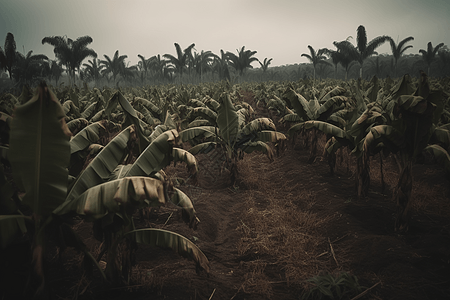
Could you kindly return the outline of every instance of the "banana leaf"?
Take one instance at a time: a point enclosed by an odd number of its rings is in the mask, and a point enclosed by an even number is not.
[[[176,142],[178,138],[178,134],[176,130],[173,129],[165,132],[156,138],[140,155],[136,160],[132,166],[129,171],[122,175],[125,177],[136,176],[147,176],[151,174],[160,170],[166,166],[169,165],[172,159],[173,151],[173,147]]]
[[[67,123],[67,125],[69,129],[73,135],[77,134],[78,132],[87,126],[88,126],[89,122],[86,119],[82,118],[76,118],[78,119],[74,119]]]
[[[300,94],[296,93],[293,89],[288,89],[284,95],[284,97],[288,98],[289,101],[293,107],[297,115],[304,120],[311,120],[315,118],[315,110],[311,111],[311,108],[308,101]]]
[[[255,141],[257,142],[248,142],[246,143],[241,147],[243,151],[247,153],[251,153],[255,151],[258,151],[263,153],[266,154],[270,161],[273,161],[273,152],[269,145],[266,144],[266,143],[259,141]]]
[[[239,131],[239,119],[234,107],[231,101],[230,95],[224,92],[221,96],[221,104],[218,111],[217,120],[217,124],[219,128],[221,137],[227,142],[230,147],[235,141],[237,135]]]
[[[10,145],[8,154],[11,165],[14,170],[13,174],[19,187],[23,187],[26,193],[23,199],[23,203],[29,206],[37,216],[47,216],[64,201],[67,190],[68,167],[70,158],[70,146],[69,141],[71,134],[64,120],[65,116],[61,105],[56,97],[45,85],[41,85],[37,93],[27,103],[16,108],[11,126]]]
[[[188,115],[189,120],[193,120],[197,118],[198,117],[200,117],[210,122],[213,126],[216,125],[217,115],[214,111],[206,107],[197,107],[190,110],[189,117]]]
[[[189,123],[187,127],[188,128],[193,128],[201,126],[214,126],[215,122],[214,124],[211,124],[208,120],[200,119],[199,120],[195,120]]]
[[[193,204],[191,200],[185,193],[180,190],[176,188],[174,188],[173,193],[170,197],[170,201],[177,206],[182,208],[182,216],[184,221],[188,224],[190,228],[192,228],[196,229],[198,224],[200,221],[196,216],[195,210],[193,206]]]
[[[0,249],[4,249],[9,245],[14,242],[14,240],[27,232],[27,229],[25,225],[25,219],[31,220],[31,218],[26,216],[20,215],[0,215]]]
[[[127,144],[134,130],[133,126],[129,126],[119,134],[105,146],[78,177],[74,184],[67,195],[65,203],[69,203],[88,189],[94,186],[105,182],[118,165],[124,160],[127,154]]]
[[[90,145],[98,141],[102,132],[106,130],[104,126],[102,121],[100,121],[89,125],[79,132],[70,140],[70,144],[71,154],[81,151],[85,149]]]
[[[302,129],[307,129],[316,128],[326,134],[329,134],[337,138],[341,138],[350,139],[350,136],[348,136],[347,132],[341,128],[329,123],[321,121],[309,121],[301,123],[300,123],[293,126],[289,129],[288,134],[291,135],[295,132],[296,132]]]
[[[75,197],[70,201],[57,208],[54,213],[58,215],[63,215],[71,213],[76,213],[84,216],[91,221],[102,218],[108,214],[117,213],[124,213],[128,214],[139,208],[146,207],[156,207],[166,204],[166,193],[164,190],[163,182],[157,179],[146,177],[141,177],[135,176],[133,177],[127,177],[107,182],[91,187],[79,195]]]
[[[286,136],[282,133],[274,131],[264,131],[264,130],[257,133],[257,139],[258,141],[267,142],[277,143],[278,142],[281,140],[286,140]]]
[[[188,142],[192,145],[196,145],[195,139],[209,139],[213,137],[216,137],[216,132],[220,131],[216,127],[212,126],[198,126],[200,127],[189,128],[184,130],[179,133],[180,137],[183,142]]]
[[[268,118],[259,118],[250,122],[243,127],[239,133],[240,136],[244,135],[242,136],[248,135],[254,133],[255,135],[258,131],[265,130],[272,130],[276,131],[276,128],[272,120]]]
[[[176,233],[160,229],[146,228],[127,232],[126,235],[133,235],[137,243],[158,247],[171,249],[183,257],[191,259],[195,262],[198,270],[204,269],[208,274],[210,270],[210,265],[208,259],[196,245],[184,237]]]
[[[194,155],[201,153],[207,154],[208,153],[213,150],[217,147],[218,143],[214,142],[206,142],[197,145],[189,149],[188,152]]]

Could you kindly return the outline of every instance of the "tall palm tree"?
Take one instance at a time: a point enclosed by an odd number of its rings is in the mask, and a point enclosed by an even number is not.
[[[245,46],[244,46],[240,49],[241,50],[237,49],[238,55],[235,54],[230,52],[227,52],[227,56],[230,62],[230,65],[234,67],[236,71],[238,71],[241,77],[243,75],[244,71],[248,68],[252,68],[251,63],[259,60],[255,57],[253,57],[257,52],[258,51],[245,50]]]
[[[212,70],[212,65],[216,55],[210,51],[203,51],[203,50],[199,53],[195,52],[193,56],[194,68],[198,76],[199,75],[200,76],[200,80],[203,81],[203,74],[208,71]]]
[[[427,45],[427,50],[421,49],[419,51],[422,55],[422,57],[423,61],[427,64],[428,68],[427,75],[430,76],[430,67],[432,62],[436,59],[436,55],[440,48],[444,46],[444,43],[441,43],[437,45],[437,46],[433,48],[432,44],[430,41]]]
[[[396,77],[397,75],[397,63],[400,58],[404,53],[406,50],[413,47],[412,45],[405,46],[405,44],[415,39],[411,36],[404,39],[398,43],[398,45],[395,43],[393,39],[389,39],[389,41],[391,45],[392,54],[394,58],[394,73]]]
[[[363,25],[360,25],[357,30],[357,48],[359,55],[358,61],[360,64],[360,78],[362,78],[362,66],[365,60],[372,55],[376,55],[375,49],[377,48],[387,41],[393,40],[389,36],[383,35],[384,36],[379,36],[373,39],[367,44],[367,36],[365,28]]]
[[[144,76],[146,79],[148,75],[148,71],[150,70],[150,60],[145,58],[146,57],[139,54],[138,55],[139,59],[140,57],[139,65],[141,66],[141,70],[145,71],[144,72]]]
[[[123,55],[119,56],[119,50],[116,50],[112,60],[108,55],[104,55],[105,60],[100,60],[100,64],[105,67],[102,71],[102,75],[112,74],[112,76],[114,84],[116,83],[116,79],[117,75],[119,75],[125,67],[125,60],[127,57],[127,55]]]
[[[62,67],[60,62],[59,64],[56,60],[52,60],[51,62],[49,75],[50,81],[53,79],[55,80],[56,85],[58,85],[58,82],[61,77],[63,72],[63,68]]]
[[[360,72],[359,76],[362,78],[363,69],[362,68],[364,61],[369,57],[378,53],[374,50],[387,41],[392,39],[388,36],[379,36],[373,39],[368,43],[367,40],[367,36],[365,28],[362,24],[357,29],[357,48],[349,42],[348,39],[346,41],[340,42],[341,50],[345,47],[350,48],[343,50],[348,54],[352,55],[353,59],[359,62],[360,68]]]
[[[336,58],[340,64],[344,67],[345,71],[345,80],[347,80],[348,76],[348,72],[351,67],[353,66],[354,62],[358,61],[358,59],[359,55],[358,50],[347,40],[346,40],[339,42],[334,41],[336,42],[333,43],[338,50],[336,51],[337,53],[335,54]]]
[[[14,64],[16,60],[16,45],[13,34],[9,32],[6,37],[5,39],[4,50],[0,47],[0,70],[7,70],[9,74],[10,79],[12,80],[12,69]]]
[[[84,63],[83,65],[85,68],[85,72],[88,78],[89,79],[94,81],[96,85],[101,76],[102,76],[101,73],[102,69],[106,66],[100,64],[98,59],[94,58],[93,60],[88,60],[88,63]]]
[[[326,48],[324,48],[320,49],[316,52],[312,46],[308,45],[309,51],[310,49],[310,54],[306,54],[304,53],[300,56],[305,57],[313,64],[314,73],[313,78],[314,82],[315,81],[316,67],[318,64],[323,64],[331,66],[330,62],[325,61],[326,57],[324,54],[327,52]]]
[[[335,70],[334,73],[334,77],[336,80],[337,74],[337,70],[339,62],[340,64],[340,60],[341,52],[340,54],[337,50],[325,49],[324,52],[324,54],[328,56],[331,60]]]
[[[193,42],[189,47],[188,47],[182,51],[180,46],[176,43],[174,43],[177,53],[177,57],[174,56],[170,54],[164,54],[163,57],[167,59],[169,64],[170,62],[174,67],[176,71],[180,76],[180,81],[183,74],[183,71],[186,66],[190,54],[193,47],[194,49],[195,45]]]
[[[54,47],[54,52],[56,57],[62,64],[66,66],[69,76],[75,80],[75,72],[80,70],[81,63],[88,57],[96,58],[97,56],[96,52],[92,49],[86,47],[94,40],[89,36],[78,37],[75,41],[65,36],[51,36],[49,37],[44,37],[42,40],[42,44],[48,43]]]
[[[221,56],[220,57],[216,55],[214,58],[213,65],[213,71],[218,73],[219,77],[219,80],[226,80],[224,79],[230,80],[230,76],[228,66],[228,57],[226,53],[221,49],[220,52],[221,52]]]
[[[440,63],[441,76],[446,76],[450,75],[450,51],[447,46],[443,46],[438,52]]]
[[[163,79],[164,77],[165,72],[165,68],[167,64],[167,61],[161,58],[160,54],[153,56],[152,57],[148,59],[149,63],[149,66],[150,70],[154,71],[157,79]]]
[[[16,51],[16,60],[12,70],[12,75],[15,80],[21,84],[32,84],[36,80],[47,75],[42,72],[44,69],[45,60],[49,60],[47,56],[42,54],[32,55],[33,51],[29,51],[26,56]]]

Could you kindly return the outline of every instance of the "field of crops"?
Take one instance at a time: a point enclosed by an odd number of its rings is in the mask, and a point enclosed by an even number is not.
[[[2,299],[40,298],[45,299],[409,299],[448,299],[450,276],[450,79],[433,79],[423,74],[417,79],[406,76],[397,80],[374,78],[370,81],[310,80],[231,84],[225,81],[195,85],[167,85],[126,88],[50,87],[42,82],[36,90],[24,89],[20,95],[0,94],[1,189],[0,194],[0,288]]]

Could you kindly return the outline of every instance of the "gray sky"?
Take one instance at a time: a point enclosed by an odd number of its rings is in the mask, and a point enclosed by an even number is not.
[[[10,32],[14,34],[18,52],[33,50],[33,54],[44,54],[54,60],[53,48],[50,44],[41,45],[41,39],[47,36],[65,35],[73,39],[86,35],[92,36],[93,42],[88,46],[96,51],[101,60],[105,54],[112,58],[117,49],[120,55],[127,55],[130,64],[137,64],[139,53],[147,58],[159,54],[175,54],[174,42],[178,43],[184,49],[194,42],[196,51],[209,50],[219,55],[221,50],[233,52],[244,46],[248,49],[257,51],[256,58],[273,58],[272,66],[309,62],[301,54],[310,52],[306,46],[310,45],[316,50],[324,47],[335,49],[332,41],[341,41],[352,35],[356,44],[356,30],[359,25],[365,25],[368,41],[380,35],[388,35],[399,41],[412,35],[416,40],[409,43],[414,47],[406,53],[418,53],[419,49],[425,49],[430,40],[434,46],[442,42],[450,47],[450,0],[444,0],[275,0],[165,0],[127,0],[0,0],[0,45],[3,49],[6,34]],[[386,44],[378,49],[378,53],[390,53],[390,45]],[[259,67],[259,63],[254,63],[253,67]]]

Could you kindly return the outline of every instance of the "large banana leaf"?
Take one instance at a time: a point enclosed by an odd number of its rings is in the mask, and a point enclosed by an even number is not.
[[[363,150],[367,152],[373,151],[379,143],[382,143],[390,149],[394,153],[406,146],[404,135],[392,126],[388,125],[379,125],[371,128],[364,141],[363,146]]]
[[[68,167],[70,158],[70,146],[69,141],[71,134],[64,120],[65,115],[61,106],[56,97],[45,85],[41,85],[36,95],[25,104],[17,107],[11,126],[9,157],[13,170],[14,177],[19,186],[23,187],[26,193],[23,199],[23,203],[29,206],[36,215],[47,216],[64,201],[67,190]]]
[[[309,103],[302,95],[297,93],[292,89],[290,88],[285,92],[284,97],[286,97],[289,101],[293,107],[297,115],[304,120],[311,120],[315,118],[315,110],[311,111],[311,109]]]
[[[260,131],[263,130],[276,130],[276,128],[272,120],[268,118],[259,118],[254,120],[253,120],[244,126],[240,132],[240,135],[244,135],[243,136],[251,134],[255,134]]]
[[[134,176],[111,181],[94,186],[90,188],[66,204],[62,205],[53,212],[58,215],[62,215],[75,212],[79,215],[84,215],[90,220],[95,220],[112,213],[132,213],[136,208],[147,207],[156,207],[166,204],[166,193],[164,190],[163,182],[157,179],[146,177],[142,177]]]
[[[190,153],[193,155],[195,155],[199,153],[208,153],[213,150],[217,147],[218,143],[214,142],[206,142],[197,145],[189,149],[189,153]]]
[[[86,119],[82,118],[78,118],[76,119],[72,120],[66,124],[73,135],[77,134],[78,132],[87,126],[88,126],[89,122]]]
[[[259,141],[255,141],[257,142],[250,142],[246,143],[241,147],[244,152],[249,153],[253,152],[254,151],[259,151],[265,154],[266,154],[270,161],[273,161],[273,152],[269,145],[266,144],[266,143]]]
[[[161,116],[162,110],[150,101],[146,99],[139,97],[135,97],[134,100],[135,103],[139,103],[146,107],[152,114],[153,115],[161,121],[164,121]]]
[[[0,249],[4,249],[13,242],[15,238],[26,233],[27,229],[25,225],[25,219],[32,219],[26,216],[20,215],[0,215]]]
[[[104,133],[105,129],[102,121],[100,121],[87,126],[79,132],[70,140],[70,144],[71,154],[81,151],[85,149],[90,145],[97,142],[99,140],[102,130]]]
[[[209,273],[210,269],[210,265],[208,259],[196,245],[184,237],[176,233],[160,229],[146,228],[127,232],[126,235],[133,235],[137,243],[171,249],[182,256],[196,261],[197,269],[202,269]]]
[[[122,175],[126,177],[133,176],[147,176],[153,173],[158,171],[166,166],[170,164],[171,159],[173,153],[172,149],[178,138],[178,134],[176,130],[172,129],[163,133],[154,140],[141,154],[136,160],[128,172],[127,172]]]
[[[88,189],[94,186],[105,182],[118,165],[122,162],[127,154],[127,144],[134,130],[133,126],[129,126],[119,134],[104,147],[79,176],[68,193],[65,203],[69,203]]]
[[[203,107],[197,107],[190,110],[188,118],[190,119],[188,120],[193,120],[197,118],[198,117],[200,117],[210,122],[210,124],[215,125],[216,125],[217,113],[210,109],[211,108]]]
[[[216,133],[217,131],[217,135],[219,130],[216,127],[212,126],[198,126],[200,127],[189,128],[184,130],[179,133],[180,137],[183,142],[188,142],[192,145],[194,145],[199,144],[195,141],[198,140],[209,139],[217,136]]]
[[[325,96],[320,97],[319,100],[321,102],[325,102],[332,98],[336,96],[339,96],[345,93],[346,91],[346,89],[339,86],[337,86],[335,87],[324,95]]]
[[[289,129],[288,134],[292,135],[296,132],[302,129],[307,129],[316,128],[326,134],[329,134],[335,137],[340,138],[350,138],[345,130],[341,129],[341,128],[329,123],[321,121],[309,121],[305,122],[294,125]]]
[[[108,113],[119,104],[125,112],[127,118],[123,126],[128,126],[134,124],[137,129],[137,131],[139,138],[139,147],[141,151],[147,147],[151,143],[145,135],[144,131],[140,123],[140,119],[137,116],[136,112],[127,99],[126,100],[122,93],[118,91],[113,95],[108,104],[106,111]]]
[[[217,120],[217,124],[219,128],[221,137],[231,146],[235,141],[237,135],[239,131],[239,119],[231,100],[230,96],[226,93],[223,93],[221,97],[221,104],[218,111]]]
[[[269,142],[276,143],[282,140],[286,140],[286,136],[282,133],[274,131],[263,131],[265,130],[258,132],[257,136],[257,140],[260,141],[265,142]]]

